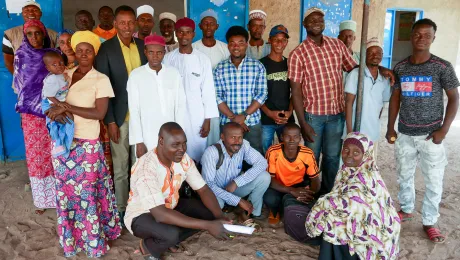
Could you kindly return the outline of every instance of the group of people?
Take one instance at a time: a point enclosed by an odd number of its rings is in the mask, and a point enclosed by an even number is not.
[[[16,110],[21,116],[31,188],[37,215],[49,208],[56,208],[59,241],[67,258],[83,251],[90,257],[100,257],[109,250],[108,240],[116,239],[124,226],[140,240],[140,249],[146,259],[157,259],[166,251],[177,252],[182,250],[180,243],[199,230],[206,230],[218,239],[230,239],[223,225],[233,223],[222,211],[233,210],[237,223],[261,230],[258,221],[267,218],[270,225],[277,226],[283,218],[286,232],[301,242],[321,244],[320,259],[397,259],[401,223],[412,219],[415,205],[414,173],[419,158],[426,185],[422,214],[424,229],[433,242],[442,243],[446,238],[433,226],[437,223],[442,192],[442,179],[447,161],[442,143],[456,114],[458,106],[458,80],[450,63],[429,52],[438,26],[429,19],[418,20],[412,27],[413,54],[395,66],[393,71],[379,67],[384,52],[378,38],[368,39],[366,51],[361,132],[353,132],[357,92],[359,54],[352,52],[356,29],[355,21],[342,21],[337,39],[322,35],[325,28],[324,11],[317,8],[307,9],[303,22],[308,37],[286,57],[282,56],[289,40],[289,30],[281,24],[270,29],[268,43],[263,40],[267,13],[260,10],[250,11],[248,27],[231,26],[226,33],[226,44],[213,37],[219,26],[218,14],[210,8],[201,14],[198,26],[203,31],[203,38],[194,42],[196,22],[188,18],[177,19],[173,13],[161,13],[159,24],[161,35],[152,34],[154,9],[146,4],[135,11],[125,4],[114,11],[108,6],[100,7],[98,27],[88,11],[82,10],[75,15],[76,32],[65,30],[58,33],[46,28],[40,21],[42,7],[34,1],[27,1],[23,8],[24,25],[5,31],[2,48],[6,67],[14,74],[13,88],[18,95]],[[380,117],[384,102],[390,102],[387,141],[395,144],[401,210],[397,211],[378,169],[376,157],[380,133]],[[444,117],[443,89],[449,99]],[[261,213],[264,205],[269,209],[268,217]],[[398,134],[393,127],[399,114]],[[274,144],[275,132],[280,144]]]

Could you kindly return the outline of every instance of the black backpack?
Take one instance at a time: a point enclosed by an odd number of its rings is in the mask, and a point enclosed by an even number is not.
[[[181,187],[179,191],[179,196],[182,197],[192,198],[193,197],[197,198],[199,197],[193,189],[189,186],[187,182],[184,182]],[[219,170],[223,163],[224,157],[221,145],[218,143],[214,144],[218,152],[219,158],[217,163],[216,164],[216,171]],[[199,163],[196,165],[199,172],[201,173],[202,168],[200,164]]]

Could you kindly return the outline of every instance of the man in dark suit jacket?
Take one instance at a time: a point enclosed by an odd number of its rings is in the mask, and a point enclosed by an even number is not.
[[[129,145],[129,123],[128,96],[126,88],[127,83],[130,72],[136,68],[147,62],[144,52],[144,41],[132,37],[135,28],[136,18],[134,10],[128,6],[121,6],[116,9],[115,14],[114,26],[117,31],[117,36],[103,42],[96,58],[96,69],[109,77],[115,94],[114,98],[109,99],[108,109],[104,121],[108,127],[108,131],[111,142],[111,149],[113,160],[114,174],[115,194],[117,201],[117,205],[122,223],[129,195],[129,185],[130,157],[132,165],[135,160],[134,152]]]

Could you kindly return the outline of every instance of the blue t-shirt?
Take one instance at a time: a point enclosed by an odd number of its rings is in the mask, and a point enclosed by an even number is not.
[[[394,68],[396,80],[395,89],[401,89],[401,105],[399,113],[399,118],[398,131],[406,135],[413,136],[418,136],[427,135],[440,128],[442,124],[444,112],[443,91],[447,91],[451,89],[456,88],[460,85],[453,67],[449,62],[431,54],[430,59],[424,63],[420,64],[412,64],[409,57],[398,63]]]
[[[363,93],[363,104],[361,118],[361,125],[360,132],[366,134],[374,142],[378,142],[380,135],[380,121],[379,116],[385,102],[389,101],[391,94],[391,89],[389,80],[385,78],[379,73],[377,79],[375,80],[366,65],[365,70],[365,75]],[[356,68],[351,71],[347,77],[345,85],[345,92],[350,94],[357,95],[359,68]],[[356,98],[353,107],[352,126],[354,126],[356,110]],[[343,138],[345,138],[347,130],[345,125],[344,135]]]

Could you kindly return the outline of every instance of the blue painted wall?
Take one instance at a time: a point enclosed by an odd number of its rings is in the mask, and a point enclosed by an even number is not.
[[[20,125],[20,117],[15,111],[16,96],[11,87],[12,77],[5,67],[3,60],[3,55],[1,55],[0,62],[0,161],[11,161],[20,160],[25,158],[25,150],[22,132]],[[41,19],[44,23],[46,27],[57,31],[62,29],[62,4],[61,0],[36,0],[41,5],[43,14]],[[0,34],[2,38],[4,30],[23,24],[23,20],[21,14],[11,14],[7,12],[5,0],[0,0]]]
[[[238,25],[246,27],[248,19],[249,0],[211,0],[213,1],[205,0],[189,0],[187,6],[187,17],[193,19],[197,24],[196,35],[194,39],[194,42],[202,38],[202,33],[198,26],[200,19],[200,14],[204,11],[208,9],[212,9],[217,12],[218,16],[219,29],[216,31],[215,38],[223,42],[226,42],[225,35],[227,31],[231,26]]]
[[[306,10],[312,7],[317,7],[322,9],[325,13],[325,28],[323,34],[327,36],[336,38],[339,33],[339,25],[342,20],[351,20],[352,4],[352,0],[302,0],[303,5],[301,11],[301,41],[305,40],[307,35],[305,30],[302,25],[304,14]]]

